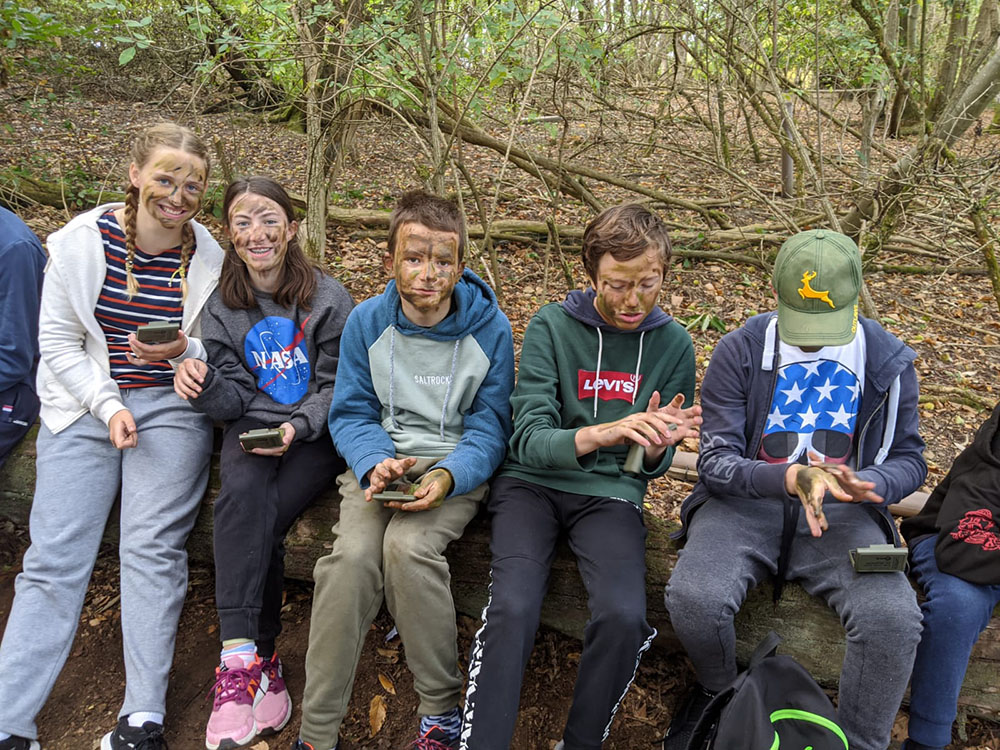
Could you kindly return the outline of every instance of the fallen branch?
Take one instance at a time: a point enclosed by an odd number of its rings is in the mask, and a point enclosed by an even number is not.
[[[993,336],[1000,336],[1000,330],[989,330],[957,320],[953,317],[948,317],[929,312],[920,308],[906,304],[898,299],[894,300],[895,304],[920,315],[943,322],[961,327],[976,333]]]
[[[869,270],[893,273],[926,275],[943,274],[982,276],[987,275],[987,269],[973,266],[952,266],[934,265],[922,266],[887,264],[873,264]]]
[[[920,403],[924,403],[944,400],[954,403],[963,404],[984,411],[991,411],[997,403],[986,399],[971,389],[957,386],[949,386],[930,384],[921,384],[920,388],[922,393],[919,398]]]

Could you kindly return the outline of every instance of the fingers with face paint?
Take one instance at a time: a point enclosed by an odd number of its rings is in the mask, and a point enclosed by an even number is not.
[[[874,492],[875,482],[861,480],[848,465],[840,463],[824,463],[817,454],[810,452],[809,457],[810,465],[820,467],[836,479],[839,486],[850,498],[844,501],[855,502],[861,502],[866,501],[876,503],[884,503],[884,498]]]
[[[697,438],[699,434],[699,427],[702,423],[701,408],[698,404],[686,409],[682,408],[684,401],[684,394],[677,394],[668,404],[660,406],[660,395],[658,391],[652,394],[647,406],[647,412],[655,412],[666,420],[667,432],[662,435],[664,441],[659,444],[652,444],[645,448],[646,465],[652,465],[659,461],[667,447],[676,445],[687,438]]]
[[[385,507],[411,512],[415,512],[432,509],[440,506],[454,486],[454,481],[450,472],[443,468],[433,468],[421,477],[418,487],[414,493],[415,500],[405,503],[395,501],[385,502]]]
[[[409,457],[402,459],[393,458],[386,458],[370,470],[368,477],[370,485],[365,491],[366,502],[371,502],[374,495],[384,491],[389,484],[403,477],[410,468],[416,463],[417,459],[413,457]]]
[[[823,468],[816,466],[805,466],[801,464],[790,464],[786,472],[786,488],[789,493],[797,495],[805,510],[807,523],[813,536],[818,537],[829,527],[823,510],[823,504],[826,493],[829,492],[835,499],[846,501],[851,498],[840,486],[835,477]]]

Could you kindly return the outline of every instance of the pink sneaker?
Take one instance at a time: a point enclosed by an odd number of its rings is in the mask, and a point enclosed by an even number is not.
[[[261,666],[263,677],[261,681],[261,698],[254,704],[253,712],[259,734],[274,734],[280,732],[288,722],[291,716],[292,702],[283,679],[281,662],[276,651],[270,658],[262,661]]]
[[[250,743],[257,734],[254,712],[255,703],[260,702],[264,693],[260,688],[262,675],[261,668],[262,662],[258,656],[248,669],[240,656],[236,655],[225,660],[222,666],[216,668],[216,682],[210,694],[213,698],[213,707],[206,729],[205,747],[209,750],[215,750],[241,747]]]

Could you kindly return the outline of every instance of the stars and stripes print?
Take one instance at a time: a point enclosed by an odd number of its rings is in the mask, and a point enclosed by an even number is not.
[[[843,461],[850,453],[851,437],[854,433],[862,387],[856,374],[839,362],[827,359],[810,360],[781,365],[765,426],[761,457],[773,463],[789,463],[799,460],[811,449],[825,458]]]

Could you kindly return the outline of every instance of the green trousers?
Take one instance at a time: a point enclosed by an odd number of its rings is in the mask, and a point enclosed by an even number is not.
[[[318,559],[314,571],[315,585],[307,657],[301,738],[319,750],[336,746],[341,723],[346,713],[365,636],[384,599],[398,629],[419,700],[418,712],[422,715],[442,714],[460,705],[462,676],[458,668],[456,619],[448,564],[443,552],[450,542],[459,538],[489,489],[485,483],[466,494],[450,497],[435,509],[413,512],[385,508],[377,501],[366,503],[356,476],[349,470],[338,478],[341,500],[339,521],[333,528],[335,539],[331,553]],[[419,459],[406,478],[413,482],[435,463],[435,459]]]

